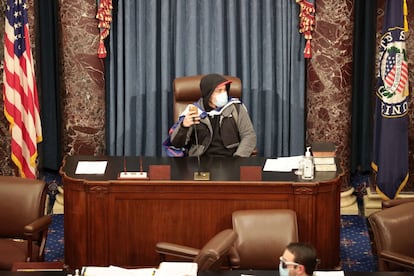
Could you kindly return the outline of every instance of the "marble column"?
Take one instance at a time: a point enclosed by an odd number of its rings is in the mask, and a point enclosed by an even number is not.
[[[318,0],[316,4],[316,23],[312,41],[312,58],[308,61],[307,105],[307,143],[326,140],[334,142],[337,147],[337,155],[341,161],[345,172],[349,176],[351,121],[350,111],[351,107],[352,83],[352,55],[353,33],[353,0]],[[349,177],[346,177],[347,181],[343,184],[345,191],[349,185]]]
[[[61,93],[63,137],[63,155],[72,155],[76,154],[87,155],[100,155],[105,153],[105,96],[104,65],[103,60],[99,59],[97,55],[99,40],[99,30],[97,26],[98,22],[96,18],[96,0],[77,0],[65,1],[61,0],[59,13],[61,32],[62,89]]]

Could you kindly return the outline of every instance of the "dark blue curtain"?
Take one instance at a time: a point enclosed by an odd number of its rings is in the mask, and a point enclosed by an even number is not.
[[[372,148],[373,110],[375,90],[375,66],[376,42],[377,0],[356,0],[354,8],[355,16],[354,29],[353,64],[352,87],[352,109],[351,156],[351,172],[371,172]]]
[[[61,146],[61,118],[59,92],[60,92],[60,81],[58,35],[58,2],[54,0],[43,0],[38,2],[37,8],[39,29],[38,34],[38,45],[36,45],[36,52],[38,60],[38,85],[40,100],[40,110],[41,114],[43,142],[38,144],[39,148],[39,168],[43,170],[49,170],[56,171],[60,168],[62,159]]]
[[[168,129],[172,124],[172,82],[175,77],[189,75],[215,73],[234,75],[241,78],[243,85],[243,94],[242,99],[249,111],[258,137],[257,148],[261,156],[285,156],[303,154],[305,135],[305,64],[303,56],[304,41],[298,31],[299,6],[292,0],[119,0],[114,3],[114,18],[109,43],[109,57],[107,67],[107,147],[109,155],[163,155],[161,144],[167,135]]]

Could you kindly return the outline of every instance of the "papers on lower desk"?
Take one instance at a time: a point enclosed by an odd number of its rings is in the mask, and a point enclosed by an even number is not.
[[[88,267],[83,267],[81,275],[88,276],[111,276],[115,275],[120,276],[126,275],[124,276],[152,276],[156,275],[157,269],[153,268],[128,269],[123,268],[115,266],[102,267],[94,266],[86,266]]]
[[[197,263],[187,262],[162,262],[159,266],[157,273],[154,275],[159,276],[197,276],[197,273],[198,267]]]
[[[290,172],[293,170],[298,169],[299,165],[299,161],[303,159],[303,155],[299,155],[301,156],[284,157],[280,157],[275,159],[267,159],[264,166],[263,171],[286,172]]]
[[[197,263],[187,262],[162,262],[158,268],[150,268],[128,269],[116,266],[101,267],[95,266],[91,266],[83,267],[81,275],[88,276],[148,276],[197,276],[198,267]]]
[[[345,276],[344,271],[314,271],[314,276]]]

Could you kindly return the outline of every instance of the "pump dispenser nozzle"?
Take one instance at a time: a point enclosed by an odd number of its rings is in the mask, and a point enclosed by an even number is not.
[[[311,155],[310,148],[312,147],[307,147],[307,149],[305,155],[307,157],[311,157]]]

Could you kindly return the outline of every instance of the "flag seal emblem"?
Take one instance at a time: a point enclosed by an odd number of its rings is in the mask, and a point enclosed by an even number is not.
[[[402,28],[396,27],[388,30],[382,37],[379,52],[379,77],[383,83],[378,88],[377,95],[383,103],[383,116],[390,117],[399,117],[407,113],[407,104],[406,99],[408,95],[408,59],[405,47],[405,33]]]

